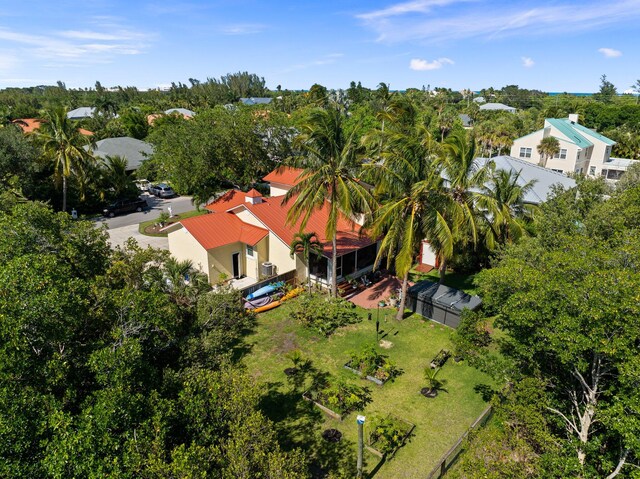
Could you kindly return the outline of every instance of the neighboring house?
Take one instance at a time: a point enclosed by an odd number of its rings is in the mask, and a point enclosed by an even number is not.
[[[153,152],[153,146],[143,141],[129,137],[118,137],[105,139],[98,141],[93,149],[93,155],[98,158],[102,158],[119,156],[127,160],[127,171],[137,170],[143,161],[149,157]]]
[[[195,116],[195,112],[184,108],[173,108],[166,110],[164,113],[167,115],[174,114],[174,113],[182,115],[185,119],[191,118]]]
[[[482,111],[506,111],[510,113],[516,113],[516,108],[500,103],[485,103],[478,108]]]
[[[480,96],[475,98],[472,100],[476,103],[486,103],[486,101],[484,97]]]
[[[301,220],[290,226],[286,218],[296,198],[283,205],[284,194],[287,182],[293,183],[299,174],[293,168],[280,169],[280,174],[273,172],[264,179],[275,177],[281,181],[272,191],[281,194],[267,198],[255,190],[247,192],[232,190],[224,194],[206,207],[212,214],[187,219],[180,222],[179,228],[169,232],[169,250],[174,257],[181,260],[188,259],[214,283],[223,275],[232,278],[243,278],[242,285],[248,286],[271,274],[283,274],[294,271],[299,281],[303,282],[308,277],[322,285],[329,286],[333,258],[330,238],[324,236],[329,214],[328,203],[310,216],[304,231],[316,233],[323,247],[322,257],[312,256],[310,264],[298,255],[290,256],[290,245],[300,228]],[[360,234],[360,226],[342,216],[338,223],[337,248],[337,270],[338,280],[347,276],[357,276],[372,269],[377,252],[377,243],[369,238]]]
[[[156,119],[165,115],[170,115],[174,114],[181,115],[185,119],[190,119],[195,116],[195,112],[187,109],[181,108],[173,108],[166,110],[162,113],[158,113],[152,114],[147,115],[147,123],[152,126]]]
[[[269,97],[251,97],[249,98],[239,98],[241,99],[239,101],[243,104],[247,106],[260,105],[270,104],[271,103],[273,99]]]
[[[72,120],[80,120],[88,118],[92,118],[95,111],[95,107],[79,107],[79,108],[72,110],[67,113],[67,117]]]
[[[473,126],[473,121],[469,115],[465,114],[458,114],[460,121],[461,119],[462,124],[465,129],[471,129]]]
[[[263,180],[270,183],[270,196],[280,196],[286,194],[286,192],[299,182],[299,177],[303,171],[302,169],[285,166],[277,168],[264,177]]]
[[[494,162],[496,170],[504,170],[519,174],[518,179],[518,185],[523,186],[530,182],[534,182],[532,187],[526,194],[523,201],[528,204],[538,205],[547,200],[553,190],[554,186],[561,186],[567,189],[576,186],[575,180],[557,172],[542,167],[527,161],[509,156],[498,156],[491,158],[478,158],[474,161],[478,167],[483,167],[489,162]],[[433,267],[438,267],[438,262],[437,257],[427,241],[423,241],[420,254],[420,263]]]
[[[636,160],[619,158],[609,158],[609,160],[602,164],[601,175],[606,179],[614,182],[620,179],[630,166],[639,162],[640,160]]]
[[[610,162],[610,156],[614,141],[578,123],[578,115],[574,114],[565,119],[546,119],[542,129],[515,140],[511,148],[511,156],[533,163],[539,164],[560,173],[581,173],[592,177],[603,175],[603,171],[615,170],[617,167]],[[537,148],[542,139],[548,137],[554,137],[559,141],[560,147],[558,154],[548,160],[538,153]]]
[[[33,118],[26,118],[24,119],[16,119],[11,122],[21,127],[23,133],[31,133],[34,131],[39,129],[43,121]],[[94,133],[88,130],[80,128],[77,130],[82,134],[86,136],[92,136]]]

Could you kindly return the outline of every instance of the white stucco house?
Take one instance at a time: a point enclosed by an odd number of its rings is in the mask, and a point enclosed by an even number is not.
[[[537,148],[543,138],[554,137],[559,141],[560,151],[546,162],[546,167],[560,173],[580,173],[594,177],[608,174],[608,171],[616,169],[617,165],[610,162],[611,151],[616,142],[578,123],[578,115],[572,114],[567,118],[557,119],[553,118],[545,120],[544,127],[539,130],[515,140],[511,148],[511,156],[531,163],[544,164],[544,158],[538,153]]]

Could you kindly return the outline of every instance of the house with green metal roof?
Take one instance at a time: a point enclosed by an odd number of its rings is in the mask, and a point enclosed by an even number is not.
[[[578,115],[572,114],[567,118],[550,118],[545,120],[544,127],[539,130],[515,140],[511,148],[511,156],[566,174],[573,173],[581,173],[592,177],[606,175],[612,148],[614,141],[578,123]],[[537,150],[543,138],[552,137],[557,138],[559,145],[559,151],[551,158],[545,158]]]

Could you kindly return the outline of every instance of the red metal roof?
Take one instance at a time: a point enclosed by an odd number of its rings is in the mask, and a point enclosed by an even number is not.
[[[40,128],[42,122],[38,119],[32,118],[27,118],[23,119],[18,119],[11,121],[21,127],[24,133],[30,133]],[[92,136],[93,132],[80,128],[77,130],[82,134],[86,136]]]
[[[253,198],[257,198],[262,197],[262,194],[255,189],[251,189],[244,195],[247,197]]]
[[[216,212],[225,212],[229,210],[245,203],[245,199],[246,193],[242,192],[243,191],[233,189],[228,191],[211,203],[206,206],[205,208],[211,211]]]
[[[209,214],[185,219],[180,221],[183,227],[207,250],[230,244],[237,242],[241,242],[250,245],[255,245],[270,233],[265,229],[241,221],[235,214],[229,213],[219,213],[217,214]]]
[[[282,205],[282,196],[273,198],[267,198],[260,204],[245,204],[246,208],[250,211],[278,237],[288,245],[292,242],[296,233],[300,231],[301,220],[297,221],[293,226],[289,226],[286,221],[288,212],[297,198],[292,198],[286,205]],[[364,235],[360,235],[360,226],[341,215],[338,221],[337,248],[337,255],[339,256],[372,244],[374,241]],[[329,216],[329,204],[326,202],[323,208],[314,212],[309,219],[304,230],[308,232],[315,232],[323,246],[323,252],[325,256],[331,257],[331,238],[325,235],[326,226]]]
[[[289,186],[295,186],[299,181],[298,177],[304,170],[297,168],[285,166],[280,166],[282,167],[277,168],[264,177],[263,180],[269,182],[276,183]]]

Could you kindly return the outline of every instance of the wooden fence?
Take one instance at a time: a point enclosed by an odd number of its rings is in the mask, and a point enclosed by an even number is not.
[[[493,413],[493,409],[491,405],[489,405],[474,422],[465,433],[463,433],[453,446],[444,454],[438,463],[425,479],[438,479],[443,477],[447,471],[456,460],[464,448],[467,437],[473,431],[484,426],[491,417]]]
[[[243,298],[252,293],[265,286],[275,282],[282,281],[288,284],[294,284],[296,280],[296,272],[297,271],[294,270],[278,275],[273,276],[265,279],[255,284],[245,288],[241,290]]]

